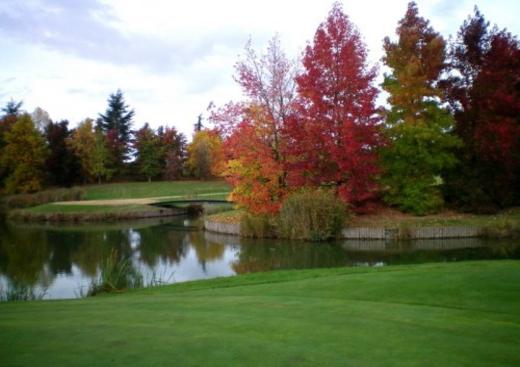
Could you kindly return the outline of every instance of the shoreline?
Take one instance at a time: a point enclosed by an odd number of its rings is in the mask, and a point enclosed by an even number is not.
[[[164,217],[170,217],[187,214],[189,208],[167,208],[151,207],[148,209],[140,209],[133,211],[122,211],[92,212],[68,212],[40,213],[36,213],[25,210],[12,210],[7,213],[7,219],[16,222],[51,222],[55,223],[64,222],[93,222],[138,219],[142,219]]]
[[[498,229],[491,225],[486,226],[458,225],[426,226],[360,227],[345,227],[341,232],[339,239],[352,240],[393,240],[428,239],[472,238],[514,238],[518,235],[516,227],[511,228]],[[219,221],[213,218],[204,218],[204,229],[210,232],[237,236],[241,237],[241,227],[240,223],[234,223]]]

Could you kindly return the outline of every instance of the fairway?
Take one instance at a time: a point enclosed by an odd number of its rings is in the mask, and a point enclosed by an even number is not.
[[[136,182],[94,185],[81,187],[86,191],[85,200],[129,199],[174,196],[184,196],[188,197],[200,194],[222,193],[230,192],[230,186],[223,181],[159,181],[157,182]]]
[[[520,366],[520,261],[485,261],[476,262],[371,268],[343,268],[263,273],[189,283],[79,300],[0,304],[0,353],[2,366],[129,366],[369,366]]]

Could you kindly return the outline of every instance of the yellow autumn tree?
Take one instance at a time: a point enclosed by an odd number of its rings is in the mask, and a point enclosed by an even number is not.
[[[206,179],[218,176],[223,172],[225,165],[225,161],[222,148],[222,140],[219,134],[214,130],[205,129],[196,132],[191,143],[189,144],[187,149],[188,153],[188,166],[193,176],[199,179]]]
[[[5,145],[0,155],[0,163],[8,173],[8,177],[5,181],[5,188],[7,193],[21,193],[34,192],[42,189],[44,178],[44,171],[45,161],[48,155],[48,151],[43,137],[36,128],[29,114],[24,114],[19,116],[9,132],[5,133]]]

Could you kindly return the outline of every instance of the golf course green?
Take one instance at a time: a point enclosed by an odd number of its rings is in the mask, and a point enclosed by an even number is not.
[[[520,261],[503,260],[368,268],[362,267],[270,272],[184,283],[75,300],[55,301],[11,302],[0,304],[0,366],[346,366],[520,366]]]

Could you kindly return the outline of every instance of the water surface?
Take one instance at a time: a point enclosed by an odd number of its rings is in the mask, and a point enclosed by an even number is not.
[[[73,298],[85,293],[91,281],[97,277],[103,260],[115,250],[119,256],[131,258],[133,265],[144,274],[145,282],[154,278],[169,283],[279,269],[293,269],[346,266],[382,266],[392,264],[511,258],[520,259],[520,246],[513,240],[456,239],[439,240],[391,241],[341,241],[329,243],[314,243],[279,240],[255,240],[205,232],[199,229],[197,220],[184,217],[151,219],[128,222],[93,224],[13,224],[0,220],[0,287],[5,290],[10,287],[30,287],[37,294],[44,294],[45,299]]]

